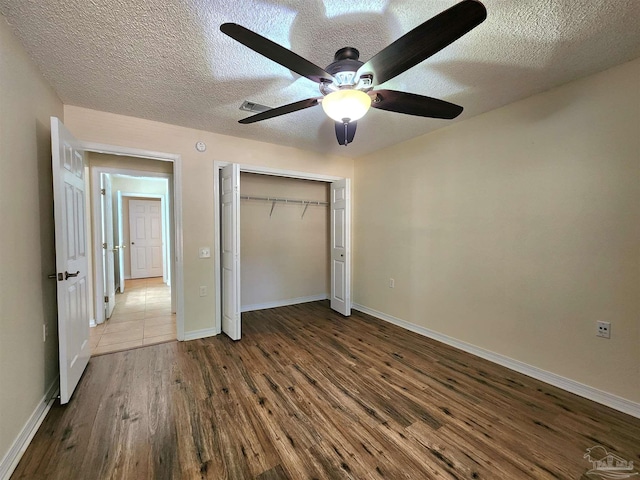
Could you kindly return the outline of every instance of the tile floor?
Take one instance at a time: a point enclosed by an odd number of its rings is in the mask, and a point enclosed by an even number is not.
[[[125,293],[116,295],[116,306],[110,319],[104,323],[90,329],[91,350],[93,355],[115,352],[141,346],[176,340],[176,329],[175,314],[171,314],[171,288],[162,282],[162,277],[153,278],[126,280]]]

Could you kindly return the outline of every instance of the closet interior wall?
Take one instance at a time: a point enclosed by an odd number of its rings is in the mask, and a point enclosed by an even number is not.
[[[240,192],[242,197],[261,197],[262,199],[242,199],[240,203],[241,243],[241,309],[247,311],[326,298],[330,293],[329,227],[330,213],[327,205],[310,205],[305,208],[305,204],[267,201],[265,197],[326,203],[329,199],[329,183],[248,173],[242,172]]]

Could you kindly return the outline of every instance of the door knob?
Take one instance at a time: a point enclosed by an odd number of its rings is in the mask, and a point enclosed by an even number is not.
[[[80,272],[78,271],[75,273],[70,273],[66,271],[65,272],[65,280],[66,280],[71,277],[76,277],[78,276]]]
[[[135,245],[135,242],[131,242],[132,245]]]

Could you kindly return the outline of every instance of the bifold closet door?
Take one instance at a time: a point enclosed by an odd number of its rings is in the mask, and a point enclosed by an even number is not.
[[[330,200],[331,216],[331,230],[330,234],[331,242],[331,308],[346,316],[350,316],[351,310],[350,283],[351,254],[350,247],[350,186],[349,179],[342,179],[331,184],[331,196]]]
[[[241,338],[240,283],[240,172],[238,164],[230,164],[222,169],[220,178],[221,204],[221,275],[222,331],[232,339],[237,341]]]

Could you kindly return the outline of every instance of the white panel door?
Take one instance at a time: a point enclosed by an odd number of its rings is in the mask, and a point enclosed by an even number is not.
[[[222,272],[221,287],[222,301],[222,331],[234,340],[239,340],[241,336],[240,289],[240,178],[239,165],[231,164],[222,169],[220,178],[221,204],[221,256]]]
[[[60,379],[60,399],[62,404],[67,404],[88,363],[90,356],[89,329],[90,315],[89,311],[90,293],[87,287],[88,259],[87,254],[87,238],[85,200],[85,153],[77,147],[77,141],[56,117],[51,117],[53,188],[54,196],[56,268],[57,272],[57,289]]]
[[[142,278],[163,276],[163,235],[161,202],[157,200],[132,200],[129,203],[130,238],[131,272],[131,278]]]
[[[103,270],[104,282],[105,319],[109,319],[111,316],[115,307],[115,271],[113,217],[113,203],[112,196],[111,179],[108,174],[100,173],[101,197],[102,231]]]
[[[351,261],[350,240],[350,184],[348,178],[331,183],[331,233],[331,308],[346,316],[350,316],[351,310],[350,281],[350,265]]]

